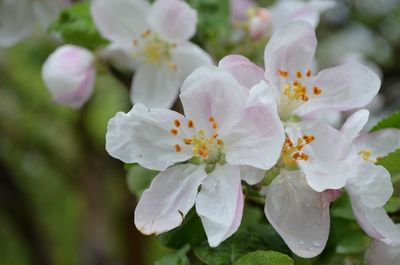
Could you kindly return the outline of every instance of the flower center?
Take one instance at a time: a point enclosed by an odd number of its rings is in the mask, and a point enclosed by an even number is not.
[[[285,79],[285,84],[282,89],[282,93],[283,97],[279,109],[279,113],[281,117],[285,120],[287,120],[295,109],[299,107],[302,104],[308,101],[311,95],[316,96],[320,95],[322,93],[322,89],[312,84],[312,71],[309,69],[304,73],[300,71],[296,71],[295,73],[290,73],[284,70],[278,70],[279,76]],[[310,87],[312,87],[312,95],[310,92]]]
[[[298,138],[296,144],[294,144],[287,136],[284,143],[281,156],[282,162],[283,162],[285,166],[296,166],[298,160],[308,161],[310,156],[303,152],[302,151],[303,147],[308,144],[309,144],[315,140],[315,137],[312,135],[303,135],[302,138]]]
[[[374,152],[370,149],[365,149],[360,151],[359,150],[358,154],[360,157],[366,161],[372,162],[373,163],[377,163],[377,161],[382,157],[376,157],[376,159],[372,159],[371,157],[373,153]]]
[[[222,139],[220,139],[218,133],[217,134],[218,125],[213,116],[208,118],[212,129],[212,134],[207,136],[204,129],[196,129],[195,122],[190,119],[187,121],[186,128],[182,128],[183,126],[179,119],[175,119],[172,123],[176,126],[169,131],[173,135],[183,134],[182,140],[181,138],[182,143],[175,145],[175,152],[181,152],[183,144],[187,146],[190,146],[193,154],[194,160],[199,163],[204,162],[208,164],[223,163],[225,158],[224,157],[224,151],[223,149],[224,145]]]
[[[150,30],[145,30],[147,31],[142,32],[139,39],[133,39],[133,46],[138,48],[138,51],[133,54],[134,57],[139,57],[143,59],[145,63],[150,64],[161,64],[166,63],[171,70],[176,70],[177,66],[172,61],[171,51],[177,47],[176,43],[171,43],[161,38],[157,34],[153,34]]]

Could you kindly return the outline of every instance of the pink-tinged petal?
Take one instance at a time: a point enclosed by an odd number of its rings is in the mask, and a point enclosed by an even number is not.
[[[379,77],[370,69],[360,64],[355,63],[351,63],[335,67],[326,69],[320,72],[316,77],[313,85],[321,89],[321,94],[316,96],[311,96],[309,101],[298,108],[295,114],[303,115],[316,110],[329,109],[344,111],[363,107],[372,101],[372,100],[378,93],[381,83]]]
[[[325,246],[328,238],[330,222],[329,210],[331,195],[317,192],[308,186],[303,174],[299,171],[288,171],[282,170],[280,176],[273,180],[267,192],[265,208],[265,213],[270,223],[280,235],[292,251],[297,255],[304,258],[309,258],[314,257],[321,253]]]
[[[152,182],[150,187],[144,192],[135,210],[134,220],[136,226],[142,233],[147,235],[154,234],[159,234],[168,231],[181,225],[187,213],[193,206],[196,200],[198,189],[201,183],[207,176],[204,167],[197,166],[192,164],[183,164],[168,168],[168,169],[158,174]]]
[[[314,136],[314,141],[308,144],[305,144],[301,151],[308,156],[308,161],[297,160],[298,165],[302,169],[306,176],[308,184],[315,190],[319,192],[328,189],[339,189],[343,187],[348,179],[354,177],[357,173],[357,168],[358,156],[350,140],[343,134],[326,124],[319,122],[313,122],[305,121],[298,123],[291,123],[287,125],[286,131],[291,141],[295,143],[305,135],[310,136]]]
[[[205,65],[209,65],[213,64],[212,60],[209,54],[202,49],[197,45],[190,42],[186,42],[188,43],[183,43],[178,45],[171,53],[172,58],[172,62],[176,64],[179,75],[181,80],[183,80],[196,69],[200,67]]]
[[[289,22],[294,21],[300,21],[298,20],[309,22],[314,27],[318,26],[320,14],[329,9],[335,6],[335,2],[323,0],[324,1],[279,1],[274,5],[270,9],[272,17],[273,24],[275,29]]]
[[[399,148],[400,148],[400,129],[388,128],[389,129],[384,129],[374,132],[366,134],[363,134],[356,138],[354,141],[357,151],[372,151],[370,158],[371,160],[375,160],[380,157],[383,157]]]
[[[250,185],[254,185],[262,181],[266,173],[266,171],[261,169],[250,166],[246,166],[242,165],[240,167],[240,175],[241,179],[245,181]]]
[[[342,114],[340,111],[330,110],[320,110],[318,111],[312,112],[303,116],[302,117],[303,120],[314,121],[318,121],[326,123],[335,128],[340,128],[343,122],[342,119]]]
[[[174,104],[178,96],[181,80],[177,71],[172,69],[167,64],[142,64],[136,72],[132,81],[131,92],[131,100],[133,104],[140,103],[144,104],[150,107],[169,108]]]
[[[355,139],[360,133],[363,129],[367,123],[369,118],[369,111],[366,109],[361,109],[353,114],[349,117],[348,118],[341,128],[341,132],[344,134],[351,140]]]
[[[400,264],[400,244],[395,246],[384,244],[386,243],[379,241],[381,240],[375,240],[370,246],[367,251],[365,255],[365,264],[368,265],[395,265]]]
[[[170,131],[175,127],[174,123],[176,119],[183,122],[184,118],[181,114],[167,109],[149,109],[141,104],[135,104],[129,113],[118,112],[109,122],[106,137],[106,150],[110,155],[127,163],[138,163],[144,167],[155,170],[164,170],[175,163],[184,161],[190,159],[192,155],[191,149],[182,144],[182,140],[185,136],[181,131],[175,135]],[[179,145],[181,150],[177,151],[176,145]]]
[[[71,4],[69,1],[59,0],[42,0],[40,1],[33,1],[33,11],[36,19],[45,30],[56,18],[63,9],[64,8]]]
[[[390,174],[384,167],[376,165],[368,161],[360,160],[360,163],[358,167],[358,174],[353,178],[349,179],[346,185],[346,190],[352,197],[356,197],[360,203],[364,204],[367,207],[373,208],[374,207],[380,207],[384,206],[391,196],[393,192],[393,187]]]
[[[231,166],[227,164],[222,166],[217,165],[214,171],[203,181],[196,203],[196,211],[200,217],[208,239],[209,245],[212,247],[216,247],[223,241],[232,235],[239,227],[242,216],[244,203],[240,177],[240,172],[239,167]]]
[[[25,38],[32,33],[33,29],[34,21],[34,16],[32,10],[32,5],[30,0],[21,0],[17,1],[13,0],[6,0],[0,2],[0,47],[8,47],[13,45]]]
[[[240,55],[229,55],[220,60],[218,65],[219,67],[226,70],[231,73],[242,86],[249,89],[260,82],[262,80],[264,80],[264,70],[255,64],[245,57]]]
[[[248,9],[256,6],[256,4],[254,0],[230,0],[231,12],[231,20],[234,21],[241,20],[245,20],[247,17],[246,10]]]
[[[181,0],[157,0],[153,5],[149,14],[147,18],[152,28],[163,38],[170,41],[180,43],[186,41],[192,37],[196,33],[197,17],[197,12],[192,8],[188,4]]]
[[[91,4],[91,14],[94,22],[101,35],[109,40],[125,45],[132,43],[133,38],[138,37],[140,33],[144,32],[145,30],[149,29],[145,16],[149,11],[150,7],[146,0],[112,0],[114,1],[106,0],[94,0]]]
[[[95,70],[93,65],[94,61],[94,55],[88,50],[77,46],[69,45],[65,45],[60,47],[49,56],[43,65],[42,70],[42,78],[54,101],[61,104],[74,108],[78,108],[88,101],[93,91],[93,86],[95,75]]]
[[[367,207],[356,198],[351,196],[352,209],[358,223],[364,231],[364,232],[375,239],[378,239],[387,244],[393,245],[400,244],[400,230],[391,219],[388,215],[383,207],[371,208]]]
[[[242,111],[245,106],[246,97],[241,85],[235,80],[233,76],[226,71],[214,66],[204,66],[195,70],[184,82],[181,89],[180,98],[182,102],[186,117],[193,120],[197,129],[204,129],[207,135],[213,135],[212,125],[209,121],[209,117],[213,117],[218,126],[217,131],[220,136],[224,136],[230,129],[233,124],[237,122],[237,118],[241,115]]]
[[[274,166],[280,157],[285,137],[285,133],[277,112],[276,104],[273,98],[270,98],[268,102],[248,105],[237,118],[237,122],[223,140],[226,154],[226,161],[231,164],[240,165],[247,165],[266,170]],[[262,82],[251,89],[249,98],[252,102],[253,93],[259,95],[258,91],[268,89],[265,82]]]
[[[112,43],[101,50],[102,59],[109,61],[112,65],[114,67],[122,71],[128,71],[133,72],[137,70],[142,62],[132,56],[134,50],[131,45],[123,46],[116,43]]]
[[[295,76],[297,71],[306,72],[311,67],[317,44],[317,41],[314,29],[309,23],[301,21],[289,23],[279,28],[273,35],[266,47],[264,55],[266,72],[265,74],[266,78],[273,86],[277,95],[281,95],[281,89],[288,83],[287,78],[282,77],[279,73],[279,71],[284,71],[288,73],[288,78],[291,78]]]
[[[259,39],[267,34],[270,30],[272,26],[272,20],[270,12],[267,9],[263,8],[256,8],[255,13],[251,18],[249,22],[249,32],[252,39],[255,40]]]

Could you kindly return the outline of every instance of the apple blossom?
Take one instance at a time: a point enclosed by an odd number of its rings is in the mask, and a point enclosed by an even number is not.
[[[368,111],[364,110],[360,110],[348,118],[342,128],[342,132],[354,143],[360,157],[359,161],[356,165],[358,168],[358,174],[354,177],[349,179],[345,188],[350,196],[354,214],[358,222],[365,232],[372,237],[390,245],[400,244],[400,230],[393,222],[387,214],[383,207],[390,198],[393,192],[393,188],[391,180],[390,174],[384,167],[375,164],[379,158],[384,156],[400,147],[400,129],[383,129],[376,132],[365,134],[359,134],[368,120]]]
[[[0,1],[0,47],[8,47],[13,45],[22,40],[32,33],[35,25],[35,20],[37,20],[42,28],[46,28],[56,17],[63,8],[70,4],[70,0],[17,0],[19,1],[11,0]]]
[[[381,241],[377,240],[375,240],[370,246],[365,254],[365,264],[368,265],[395,265],[400,264],[400,244],[394,246],[388,245]]]
[[[150,107],[171,107],[176,99],[183,80],[195,69],[200,66],[213,63],[208,54],[196,45],[188,41],[195,33],[198,13],[182,0],[157,0],[150,6],[145,0],[118,0],[114,1],[104,0],[93,0],[91,6],[91,11],[93,19],[100,33],[107,39],[111,41],[114,48],[121,49],[126,61],[133,61],[119,64],[126,65],[130,68],[137,68],[131,87],[131,99],[133,103],[142,103]]]
[[[149,109],[141,104],[136,104],[128,114],[120,112],[109,122],[106,138],[106,148],[109,154],[127,163],[138,163],[144,167],[161,171],[141,198],[135,211],[135,225],[144,234],[157,234],[168,231],[180,225],[190,209],[195,203],[197,213],[201,218],[210,246],[214,247],[234,233],[240,224],[243,207],[243,197],[240,179],[252,184],[259,181],[259,171],[268,169],[275,165],[280,155],[284,139],[283,128],[276,111],[276,105],[272,98],[269,103],[260,103],[256,95],[251,92],[248,96],[238,82],[227,72],[214,66],[203,66],[190,74],[183,84],[180,96],[186,116],[167,109]],[[266,84],[262,83],[255,85],[254,91]]]
[[[42,70],[42,78],[54,101],[74,108],[79,108],[89,99],[92,94],[95,76],[94,62],[95,58],[91,51],[81,47],[72,45],[63,45],[55,50],[47,59],[43,65]]]

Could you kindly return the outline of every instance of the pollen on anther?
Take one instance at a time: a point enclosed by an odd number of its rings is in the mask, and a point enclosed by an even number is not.
[[[194,128],[194,124],[193,120],[188,120],[188,127],[190,128]]]
[[[314,86],[313,89],[313,93],[316,95],[320,95],[322,92],[322,90],[316,86]]]
[[[214,129],[217,129],[218,127],[218,125],[215,121],[212,125],[213,130]]]
[[[298,78],[302,78],[302,73],[299,71],[296,72],[296,77]]]
[[[187,145],[191,145],[193,141],[191,138],[184,138],[182,141]]]
[[[212,138],[215,139],[219,136],[218,135],[216,132],[215,134],[213,134]]]
[[[176,129],[171,129],[170,132],[172,135],[177,135],[178,134],[178,130]]]
[[[223,143],[224,142],[220,139],[218,139],[217,142],[218,145],[222,145]]]
[[[307,95],[303,94],[302,96],[301,94],[301,99],[305,102],[307,102],[309,99]]]
[[[279,70],[278,70],[279,75],[285,78],[286,78],[290,75],[289,74],[287,71]]]
[[[311,69],[309,69],[308,71],[307,69],[306,75],[307,77],[311,77],[312,73]]]
[[[212,116],[209,117],[209,122],[215,122],[215,118]]]
[[[141,33],[141,35],[144,39],[145,38],[150,35],[151,31],[149,30],[145,30],[145,31]]]
[[[181,152],[181,146],[178,144],[176,144],[175,147],[176,152]]]
[[[180,120],[176,119],[174,121],[175,126],[179,128],[181,125],[181,124]]]

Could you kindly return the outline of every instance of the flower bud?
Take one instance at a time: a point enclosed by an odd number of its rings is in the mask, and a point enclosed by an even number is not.
[[[255,40],[260,38],[266,34],[269,29],[271,25],[271,18],[270,14],[268,10],[264,8],[259,8],[255,9],[253,14],[250,15],[249,20],[249,30],[251,38]]]
[[[44,64],[42,70],[42,77],[47,88],[51,94],[54,101],[61,104],[74,108],[79,108],[89,99],[92,94],[95,75],[94,62],[94,56],[92,52],[84,48],[71,45],[64,45],[55,50],[47,59]]]

